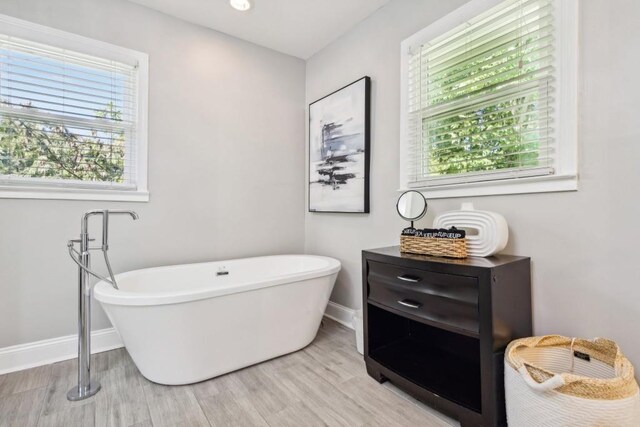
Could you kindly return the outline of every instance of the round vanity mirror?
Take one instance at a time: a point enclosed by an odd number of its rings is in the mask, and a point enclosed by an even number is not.
[[[427,213],[427,202],[422,193],[414,190],[410,190],[403,193],[399,198],[397,204],[397,210],[399,215],[404,219],[412,222],[421,219]]]

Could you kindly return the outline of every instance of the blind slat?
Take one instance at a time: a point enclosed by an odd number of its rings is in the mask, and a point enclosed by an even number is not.
[[[88,181],[69,179],[57,179],[53,177],[39,177],[37,178],[13,175],[0,175],[0,185],[26,185],[36,187],[67,187],[71,186],[75,188],[88,189],[102,189],[125,190],[136,190],[136,185],[131,183],[106,182],[102,181]]]
[[[520,168],[511,168],[498,171],[468,173],[455,176],[444,176],[432,177],[427,180],[419,180],[409,183],[409,188],[416,188],[447,185],[454,185],[462,183],[470,183],[477,182],[494,181],[506,179],[521,178],[549,175],[554,174],[554,168],[547,166],[533,167],[524,169]]]
[[[20,52],[42,58],[46,58],[61,63],[89,68],[96,70],[111,71],[118,70],[129,71],[137,67],[137,64],[127,64],[112,60],[68,50],[67,49],[26,40],[4,34],[0,34],[0,49],[6,49],[12,52]]]
[[[0,94],[4,91],[9,91],[12,93],[4,96],[8,98],[17,97],[16,93],[25,96],[27,96],[26,99],[41,100],[45,102],[45,98],[48,97],[56,99],[62,99],[65,101],[65,105],[70,106],[78,105],[79,107],[84,108],[88,104],[104,107],[105,103],[101,101],[85,99],[69,96],[63,89],[61,94],[56,94],[52,92],[31,90],[32,89],[21,89],[7,87],[3,85],[0,85]],[[75,104],[66,103],[66,101],[73,101],[79,103]],[[120,105],[128,104],[132,104],[119,102]],[[84,106],[80,104],[81,102]]]
[[[30,62],[37,65],[29,66],[24,64],[20,64],[21,60],[7,55],[0,54],[0,66],[8,73],[15,73],[20,72],[24,75],[42,75],[53,79],[58,78],[64,79],[65,81],[74,80],[90,85],[89,87],[100,86],[105,86],[111,90],[116,89],[116,85],[114,82],[118,81],[117,87],[133,87],[132,75],[126,74],[111,72],[107,72],[103,74],[101,79],[97,79],[98,74],[88,73],[81,71],[70,70],[60,66],[60,71],[50,71],[48,64],[39,64],[35,61]]]
[[[86,93],[92,93],[96,92],[114,97],[118,95],[122,96],[131,94],[130,93],[131,88],[124,85],[120,86],[120,85],[108,88],[96,85],[73,83],[72,80],[79,80],[72,77],[68,77],[67,80],[63,80],[45,77],[31,73],[32,74],[21,72],[9,71],[2,67],[3,73],[7,78],[17,82],[23,82],[27,83],[35,81],[35,82],[44,86],[49,86],[53,88],[58,88],[67,87],[83,91]]]
[[[120,133],[116,134],[119,136],[100,136],[88,135],[80,133],[74,128],[74,134],[76,138],[84,139],[83,145],[89,146],[94,145],[98,146],[109,145],[120,141],[123,139]],[[35,131],[52,141],[66,141],[68,138],[61,137],[57,131],[46,128],[41,128]],[[9,133],[0,131],[0,138],[7,138],[16,137],[16,134]],[[108,135],[113,135],[117,133],[112,132]]]
[[[77,127],[84,127],[101,131],[116,131],[120,130],[129,131],[135,127],[135,122],[122,121],[118,122],[97,118],[75,117],[62,115],[44,111],[37,111],[35,109],[8,107],[0,103],[0,117],[4,117],[8,119],[25,119],[44,124],[58,124],[62,126]]]
[[[2,79],[4,90],[12,90],[12,88],[18,88],[26,86],[35,89],[45,90],[52,93],[61,92],[64,94],[82,95],[95,100],[100,99],[107,102],[113,100],[113,94],[107,95],[99,95],[95,93],[88,93],[87,91],[83,91],[72,89],[67,86],[63,87],[54,87],[36,83],[18,80],[8,77]],[[133,94],[123,94],[118,100],[123,103],[133,104]]]
[[[482,15],[484,20],[478,20],[464,24],[453,31],[440,37],[445,39],[438,43],[431,42],[423,45],[424,50],[435,58],[451,52],[455,49],[460,49],[461,46],[468,50],[474,49],[479,45],[487,43],[491,38],[509,31],[515,27],[527,27],[531,21],[540,21],[550,14],[551,6],[549,0],[532,0],[526,1],[513,0],[504,2],[491,13]]]
[[[465,86],[459,87],[450,86],[448,89],[438,90],[433,94],[429,93],[425,100],[430,106],[439,106],[445,103],[449,105],[459,99],[464,98],[469,98],[486,93],[490,93],[505,87],[517,85],[521,82],[539,80],[554,70],[551,66],[554,58],[548,57],[534,63],[529,71],[522,73],[518,73],[513,70],[509,70],[493,75],[488,76],[470,86],[475,89],[471,90]],[[536,65],[544,66],[541,68],[532,68]],[[452,97],[448,99],[447,95]],[[480,87],[474,88],[479,85]]]
[[[428,131],[431,138],[438,137],[456,132],[458,133],[475,131],[478,127],[486,128],[487,126],[494,125],[504,122],[505,118],[501,117],[487,120],[485,118],[481,122],[457,128],[454,130],[441,130],[445,128],[449,128],[453,125],[480,119],[477,117],[468,117],[466,116],[456,121],[438,126],[434,128],[428,128],[428,124],[423,124],[422,129],[423,132]],[[516,121],[519,126],[525,123],[541,120],[539,117],[546,118],[546,122],[551,123],[552,119],[548,118],[549,114],[553,108],[549,107],[538,108],[535,112],[526,111],[514,114],[514,110],[523,108],[521,105],[512,109],[503,109],[498,112],[505,114],[511,114],[508,119]],[[534,116],[536,117],[522,121],[518,121],[529,116]],[[443,131],[436,133],[436,128]],[[540,114],[541,116],[535,116],[537,114]]]
[[[472,108],[477,111],[490,106],[528,97],[541,92],[547,98],[556,91],[552,85],[551,77],[546,79],[536,80],[524,83],[517,81],[505,82],[508,83],[519,83],[516,85],[508,85],[493,92],[477,93],[472,96],[456,99],[445,104],[441,104],[428,108],[421,109],[420,113],[424,119],[435,120],[441,120]]]
[[[28,109],[26,110],[36,109],[45,113],[49,113],[54,114],[61,115],[64,117],[68,117],[85,118],[89,120],[96,119],[98,118],[97,113],[98,113],[95,109],[91,109],[92,114],[83,113],[66,110],[62,108],[51,108],[43,106],[42,104],[51,104],[51,103],[39,101],[37,107],[26,106],[22,104],[18,104],[10,102],[3,102],[2,104],[16,110],[21,109]],[[116,123],[123,122],[120,120],[103,119],[104,121],[108,121]],[[65,104],[58,104],[59,106],[63,106]]]
[[[75,103],[67,102],[68,98],[62,97],[55,98],[55,101],[46,100],[39,97],[31,96],[24,96],[12,95],[6,98],[10,101],[4,101],[5,105],[16,107],[37,108],[42,110],[56,112],[64,114],[84,116],[87,117],[97,117],[97,115],[104,111],[105,106],[103,105],[99,108],[89,105],[82,105],[79,103]],[[26,104],[11,102],[13,99],[18,100],[25,101]],[[110,118],[107,120],[116,121],[123,121]],[[39,106],[37,107],[33,107],[33,103]]]
[[[548,24],[534,28],[523,33],[521,29],[515,29],[511,32],[483,45],[479,51],[472,51],[462,50],[459,54],[437,63],[434,61],[429,61],[426,55],[419,55],[414,56],[410,61],[409,69],[411,74],[415,73],[421,67],[425,67],[430,75],[436,75],[444,71],[450,70],[472,60],[496,53],[514,46],[521,40],[532,39],[537,40],[547,38],[554,33],[553,21],[550,19]],[[423,60],[419,57],[423,56]]]
[[[491,130],[480,132],[471,136],[463,138],[461,143],[461,138],[452,138],[440,141],[428,143],[424,144],[422,149],[415,150],[416,153],[424,152],[430,156],[435,155],[448,150],[450,151],[456,148],[463,148],[472,145],[479,145],[481,141],[485,141],[487,145],[486,148],[477,149],[477,151],[493,149],[489,144],[501,141],[499,132],[508,130],[514,127],[506,126],[499,129]],[[544,135],[551,133],[552,127],[543,126],[525,130],[517,130],[517,137],[523,138],[527,135],[538,133],[547,133]],[[513,146],[528,144],[527,140],[499,144],[501,148],[507,148]]]
[[[458,160],[450,160],[444,166],[459,163],[463,163],[472,160],[477,160],[485,157],[494,157],[497,155],[503,156],[533,152],[543,153],[544,152],[551,153],[555,151],[555,147],[547,145],[551,138],[545,137],[540,137],[504,146],[495,146],[495,148],[488,146],[476,149],[465,150],[465,157]],[[426,152],[418,152],[413,154],[409,154],[407,160],[419,163],[431,162],[433,156]],[[454,154],[455,149],[459,149],[462,147],[450,147],[452,152],[447,154]],[[520,147],[515,151],[502,151],[515,147]],[[449,150],[440,150],[444,152]]]
[[[542,55],[542,57],[552,55],[552,50],[548,45],[551,36],[547,36],[527,45],[526,49],[517,48],[517,47],[510,49],[499,55],[485,55],[457,66],[457,68],[463,68],[458,71],[453,73],[449,70],[444,70],[443,72],[435,73],[429,70],[428,77],[430,84],[437,84],[443,81],[456,82],[463,80],[466,75],[474,75],[483,70],[489,70],[498,66],[505,67],[521,60],[526,57],[534,59],[536,54]],[[474,64],[466,68],[461,66],[468,63]]]
[[[88,76],[99,77],[104,80],[105,72],[111,75],[119,75],[125,78],[134,79],[136,75],[136,67],[120,68],[112,68],[102,69],[96,72],[93,67],[89,68],[84,66],[77,66],[68,62],[64,62],[48,61],[44,62],[41,56],[34,52],[28,52],[16,54],[13,50],[9,49],[0,54],[0,60],[9,63],[19,63],[26,67],[38,69],[44,68],[49,69],[56,69],[65,72],[74,71],[72,72]],[[2,42],[0,42],[0,49],[2,49]],[[33,64],[31,67],[27,64]]]

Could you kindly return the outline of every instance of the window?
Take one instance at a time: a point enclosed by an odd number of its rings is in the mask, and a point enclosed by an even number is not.
[[[402,43],[402,85],[401,183],[403,187],[423,189],[433,198],[491,194],[576,190],[577,66],[576,4],[574,0],[474,0]]]
[[[135,201],[149,200],[146,185],[146,90],[147,56],[141,53],[6,17],[0,16],[2,27],[0,31],[0,197],[124,200]]]

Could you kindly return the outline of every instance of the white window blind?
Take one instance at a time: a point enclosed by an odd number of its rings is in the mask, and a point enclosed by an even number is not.
[[[508,0],[434,39],[409,48],[407,107],[407,147],[404,162],[409,187],[424,187],[554,174],[554,118],[555,70],[554,61],[555,37],[553,0]]]
[[[30,41],[0,33],[0,185],[55,186],[128,190],[136,190],[138,90],[137,66]]]

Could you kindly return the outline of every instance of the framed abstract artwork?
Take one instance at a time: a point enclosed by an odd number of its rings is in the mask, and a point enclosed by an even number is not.
[[[371,83],[369,77],[364,77],[310,104],[309,111],[309,212],[369,213],[370,102],[370,91]]]

